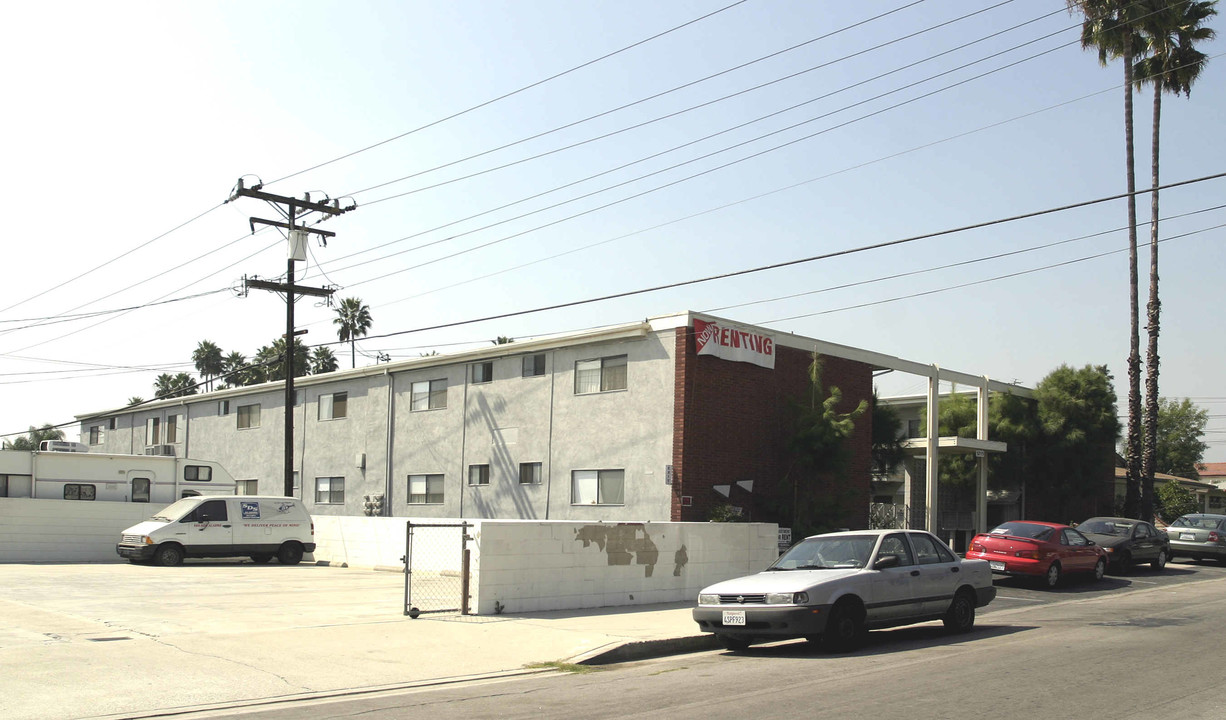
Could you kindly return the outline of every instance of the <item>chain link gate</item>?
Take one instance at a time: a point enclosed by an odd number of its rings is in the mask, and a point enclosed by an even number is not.
[[[404,614],[416,619],[419,615],[429,613],[457,613],[465,616],[469,613],[470,581],[470,551],[467,545],[473,539],[468,532],[470,523],[426,524],[406,522],[405,555],[401,559],[405,566]]]

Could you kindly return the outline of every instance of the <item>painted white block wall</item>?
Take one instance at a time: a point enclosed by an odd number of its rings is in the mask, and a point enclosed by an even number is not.
[[[89,562],[122,561],[114,549],[123,530],[147,519],[164,506],[156,504],[109,502],[73,502],[56,499],[0,498],[0,563]]]

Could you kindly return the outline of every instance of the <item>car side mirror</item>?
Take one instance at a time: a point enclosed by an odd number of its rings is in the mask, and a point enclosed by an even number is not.
[[[899,556],[891,554],[879,556],[873,565],[874,570],[879,570],[899,566],[900,562]]]

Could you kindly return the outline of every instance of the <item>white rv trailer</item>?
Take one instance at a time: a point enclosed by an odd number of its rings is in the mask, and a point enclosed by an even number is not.
[[[0,450],[0,496],[83,501],[139,502],[166,505],[184,497],[203,495],[235,495],[237,483],[228,472],[216,462],[167,456],[86,453],[75,449],[64,448],[55,450],[28,451]]]

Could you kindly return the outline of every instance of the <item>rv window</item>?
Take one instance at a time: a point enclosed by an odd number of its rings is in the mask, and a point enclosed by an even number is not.
[[[64,499],[69,500],[83,500],[92,501],[96,499],[96,489],[95,485],[89,484],[65,484],[64,489]]]
[[[207,482],[211,481],[211,466],[186,465],[184,469],[184,477],[185,481],[198,482]]]
[[[133,478],[132,485],[131,502],[141,502],[146,503],[150,502],[150,478]]]

